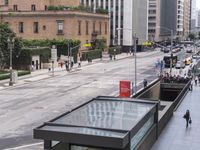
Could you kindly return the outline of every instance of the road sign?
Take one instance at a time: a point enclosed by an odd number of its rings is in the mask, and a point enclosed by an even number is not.
[[[51,50],[51,60],[56,61],[57,61],[57,49],[53,48]]]

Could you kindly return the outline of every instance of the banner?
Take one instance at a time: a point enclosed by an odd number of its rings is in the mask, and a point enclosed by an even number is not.
[[[120,81],[120,97],[129,98],[131,93],[131,86],[130,81]]]

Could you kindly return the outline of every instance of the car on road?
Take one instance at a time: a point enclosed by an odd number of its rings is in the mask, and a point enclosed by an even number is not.
[[[193,48],[189,47],[187,48],[186,49],[187,54],[188,53],[192,53],[192,49]]]
[[[190,58],[186,58],[185,61],[185,65],[190,65],[191,63],[191,62]]]
[[[193,55],[192,58],[193,59],[199,60],[200,59],[200,55]]]
[[[184,68],[185,68],[185,63],[182,61],[177,61],[175,68],[177,69]]]

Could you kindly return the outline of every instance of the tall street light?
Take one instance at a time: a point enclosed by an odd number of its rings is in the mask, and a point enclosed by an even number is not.
[[[136,53],[137,51],[137,47],[136,42],[137,44],[136,40],[137,42],[137,37],[135,33],[132,37],[132,41],[134,41],[134,52],[135,66],[135,75],[134,88],[134,92],[137,93],[137,57]],[[132,29],[122,28],[117,28],[117,30],[131,30],[133,33],[133,30]]]
[[[8,43],[8,48],[10,51],[10,68],[9,66],[10,72],[10,77],[9,86],[13,86],[12,75],[13,70],[12,69],[12,51],[14,48],[14,44],[15,40],[13,38],[12,41],[9,37],[7,41]]]
[[[167,30],[171,32],[171,40],[170,53],[171,57],[170,62],[170,76],[172,73],[172,59],[173,55],[172,51],[173,41],[173,30],[162,26],[156,26],[159,28]]]

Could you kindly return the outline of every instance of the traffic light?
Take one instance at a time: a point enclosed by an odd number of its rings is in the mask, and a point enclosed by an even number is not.
[[[139,39],[140,38],[136,38],[136,45],[138,45]]]

